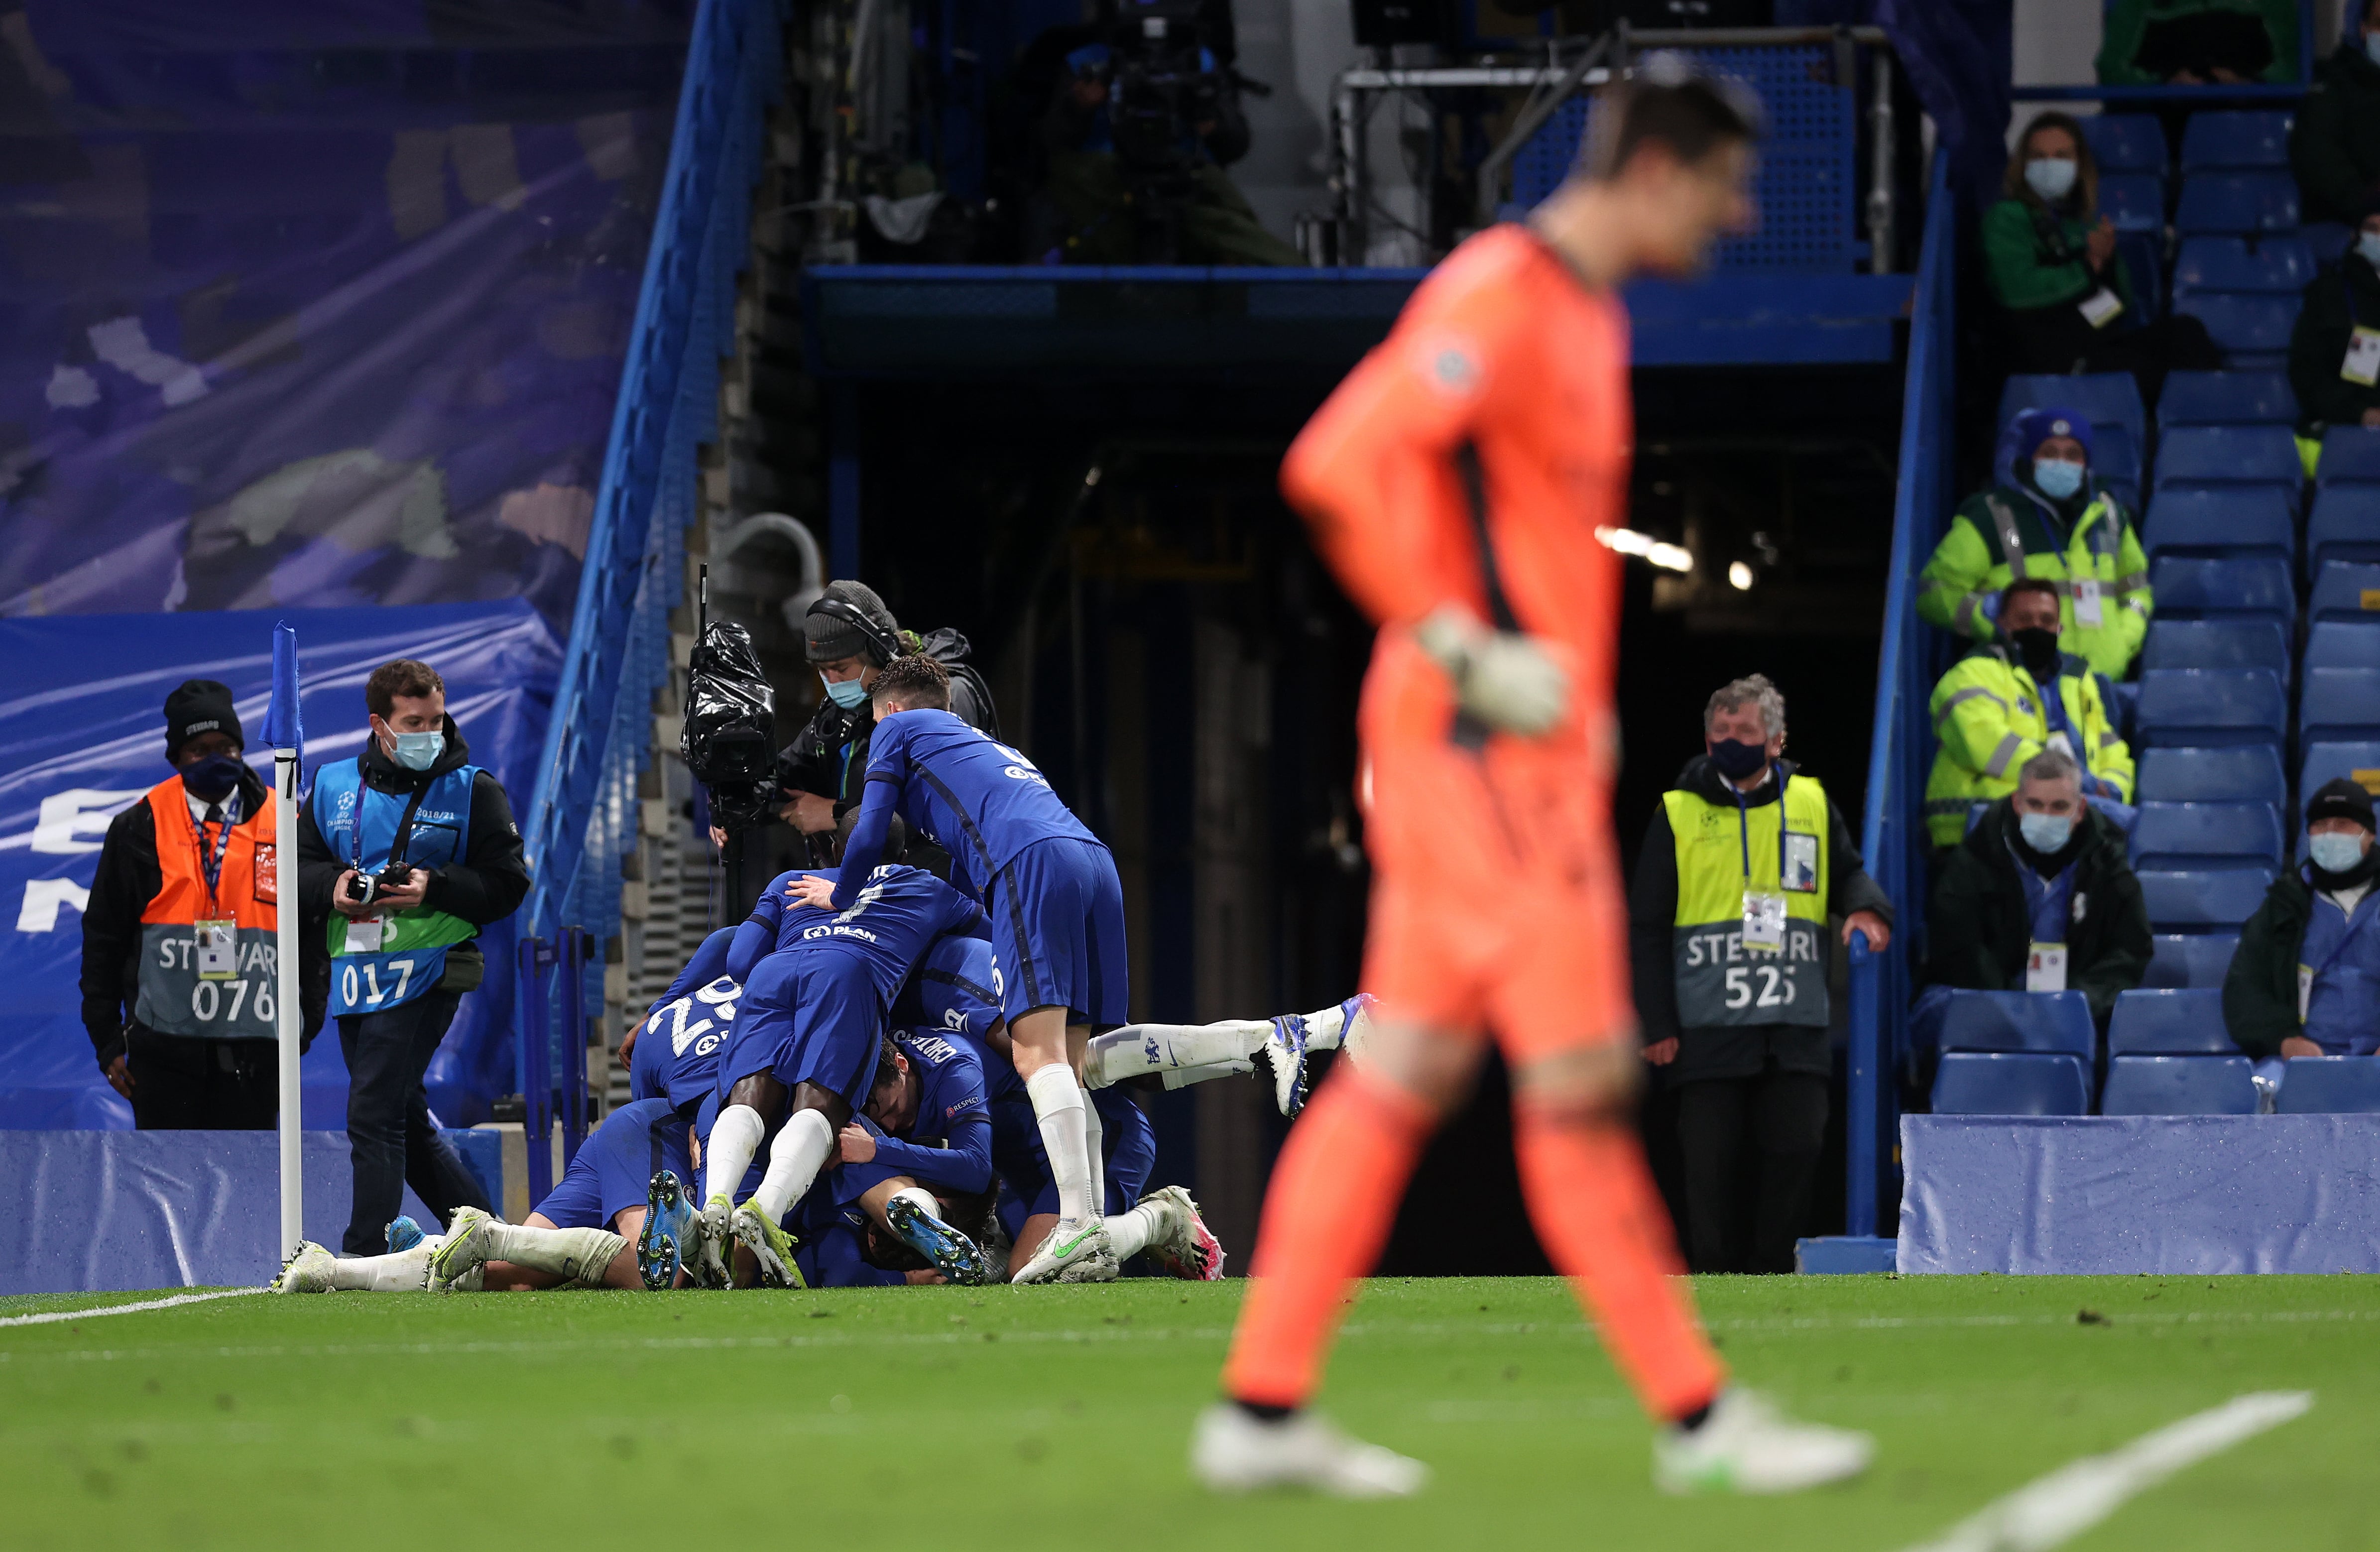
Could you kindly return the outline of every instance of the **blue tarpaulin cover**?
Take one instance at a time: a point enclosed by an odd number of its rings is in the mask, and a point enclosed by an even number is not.
[[[0,984],[10,990],[9,1017],[0,1021],[0,1128],[129,1128],[130,1108],[104,1084],[79,1016],[80,920],[108,820],[171,772],[164,756],[164,698],[183,679],[204,676],[230,685],[248,739],[247,757],[270,787],[273,750],[263,739],[274,623],[285,620],[298,633],[309,739],[307,782],[322,762],[356,758],[367,734],[363,685],[373,667],[398,656],[427,660],[446,679],[448,709],[480,764],[497,774],[518,806],[531,791],[561,655],[551,629],[524,600],[498,602],[330,610],[0,619]],[[452,1125],[484,1120],[488,1098],[512,1089],[510,925],[482,934],[492,973],[463,1007],[428,1076],[432,1106]],[[346,1077],[334,1026],[315,1041],[303,1064],[307,1124],[344,1126]]]
[[[529,599],[556,622],[569,617],[662,174],[694,0],[607,0],[603,5],[459,4],[453,0],[27,0],[0,24],[0,615]]]
[[[1905,1176],[1896,1264],[1901,1273],[2177,1274],[2380,1272],[2380,1114],[2252,1116],[2030,1117],[1904,1116],[1901,1124]]]

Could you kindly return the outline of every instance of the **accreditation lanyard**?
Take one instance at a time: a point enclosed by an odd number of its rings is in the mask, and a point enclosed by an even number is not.
[[[2348,926],[2338,943],[2319,967],[2299,964],[2299,1014],[2301,1026],[2306,1022],[2311,992],[2315,981],[2329,970],[2354,942],[2358,935],[2376,916],[2380,916],[2380,908],[2364,912],[2361,907],[2374,901],[2374,894],[2368,894],[2359,903],[2359,911],[2350,915]],[[2323,894],[2309,877],[2307,880],[2316,906],[2322,902]]]
[[[1729,783],[1738,806],[1743,883],[1742,919],[1743,947],[1748,950],[1782,953],[1784,947],[1787,903],[1782,891],[1782,874],[1787,855],[1786,785],[1791,778],[1779,767],[1771,765],[1778,781],[1777,806],[1779,817],[1778,854],[1779,882],[1777,891],[1756,891],[1752,888],[1748,832],[1748,803],[1742,791]]]
[[[237,927],[234,921],[225,917],[219,900],[220,876],[230,836],[237,821],[229,805],[237,801],[237,792],[226,799],[220,831],[214,840],[212,853],[209,853],[205,820],[191,817],[194,843],[208,895],[208,915],[194,923],[198,976],[203,980],[230,980],[237,976]]]

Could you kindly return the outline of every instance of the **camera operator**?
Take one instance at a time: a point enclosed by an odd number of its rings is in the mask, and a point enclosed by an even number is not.
[[[1230,28],[1201,13],[1219,8],[1188,0],[1123,0],[1110,42],[1095,42],[1071,52],[1042,126],[1048,198],[1062,227],[1058,248],[1066,262],[1089,264],[1168,263],[1293,266],[1305,262],[1299,251],[1265,230],[1249,203],[1222,169],[1249,150],[1250,131],[1237,98],[1242,82],[1208,44],[1225,42]]]
[[[400,659],[375,669],[365,688],[371,736],[359,758],[321,768],[304,808],[299,842],[300,895],[310,917],[327,915],[331,1012],[336,1015],[350,1081],[347,1123],[354,1173],[351,1219],[342,1242],[346,1255],[379,1254],[407,1182],[443,1221],[460,1206],[492,1206],[480,1184],[432,1122],[423,1086],[424,1074],[465,994],[480,987],[485,968],[477,931],[516,911],[529,887],[522,843],[504,787],[492,773],[470,765],[468,746],[446,710],[443,680],[428,663]]]

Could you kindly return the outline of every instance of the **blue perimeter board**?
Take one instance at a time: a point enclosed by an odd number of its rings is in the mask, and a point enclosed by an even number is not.
[[[811,268],[803,280],[808,363],[820,376],[842,380],[1134,376],[1228,376],[1237,371],[1304,367],[1342,373],[1384,335],[1425,269],[1099,268],[853,265]],[[1895,323],[1908,315],[1913,276],[1730,271],[1686,283],[1649,280],[1627,287],[1636,367],[1888,364],[1896,359]]]

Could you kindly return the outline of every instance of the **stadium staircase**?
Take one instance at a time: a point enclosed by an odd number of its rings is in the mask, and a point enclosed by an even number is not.
[[[1939,172],[1920,269],[1906,390],[1900,492],[1864,839],[1870,868],[1904,909],[1904,927],[1883,954],[1853,951],[1851,1232],[1890,1236],[1899,1181],[1898,1114],[1904,1097],[1938,1113],[2005,1115],[2221,1115],[2277,1108],[2224,1033],[2219,989],[2242,923],[2297,850],[2304,794],[2339,775],[2380,790],[2380,430],[2332,429],[2314,451],[2292,440],[2297,407],[2283,370],[2301,291],[2346,248],[2345,228],[2301,224],[2286,155],[2289,110],[2221,108],[2192,114],[2176,148],[2151,114],[2110,112],[2084,120],[2125,260],[2146,307],[2198,316],[2226,357],[2223,371],[2171,373],[2152,414],[2129,374],[2010,378],[1998,400],[1998,425],[2028,407],[2063,406],[2093,422],[2095,468],[2143,518],[2156,609],[2133,682],[2114,686],[2140,768],[2131,853],[2157,936],[2145,986],[2120,998],[2103,1048],[2080,994],[1962,993],[1922,1028],[1910,1016],[1925,946],[1924,785],[1934,747],[1925,712],[1931,687],[1958,648],[1915,617],[1916,579],[1963,491],[1950,465],[1956,386],[1953,249]],[[2319,1063],[2293,1063],[2277,1099],[2282,1112],[2380,1109],[2380,1094]]]

